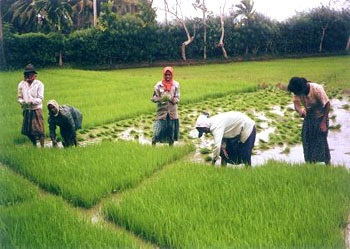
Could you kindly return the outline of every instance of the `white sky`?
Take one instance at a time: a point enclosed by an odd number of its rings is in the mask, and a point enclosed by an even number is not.
[[[254,0],[254,7],[256,11],[260,13],[270,17],[275,20],[282,21],[296,14],[296,12],[306,11],[315,7],[318,7],[322,4],[327,6],[330,0]],[[180,0],[182,3],[182,12],[185,17],[202,17],[200,10],[195,11],[195,10],[192,6],[193,0]],[[219,15],[219,6],[224,4],[224,0],[206,0],[206,3],[208,10],[212,11],[215,15]],[[225,13],[229,14],[228,11],[231,6],[240,2],[240,0],[226,0],[226,4]],[[164,9],[164,0],[153,0],[153,6],[159,8]],[[158,9],[157,14],[157,19],[160,23],[164,21],[164,11]],[[175,0],[168,0],[169,6],[170,8],[175,2]],[[171,14],[168,13],[168,20],[172,19],[171,18]]]

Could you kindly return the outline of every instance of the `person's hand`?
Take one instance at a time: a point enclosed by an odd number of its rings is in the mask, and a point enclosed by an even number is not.
[[[300,112],[299,113],[301,117],[306,117],[306,110],[304,109]]]
[[[320,124],[320,130],[322,133],[326,133],[327,131],[327,126],[325,121],[322,121]]]

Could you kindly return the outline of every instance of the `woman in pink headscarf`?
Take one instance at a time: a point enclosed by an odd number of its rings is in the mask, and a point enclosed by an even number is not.
[[[173,80],[173,67],[165,67],[163,70],[163,80],[157,83],[154,88],[153,96],[151,100],[157,104],[157,113],[156,120],[154,126],[154,132],[152,140],[152,145],[154,145],[158,142],[165,143],[169,143],[170,146],[172,146],[174,142],[178,140],[179,128],[179,124],[177,108],[177,104],[180,99],[180,90],[179,83]]]

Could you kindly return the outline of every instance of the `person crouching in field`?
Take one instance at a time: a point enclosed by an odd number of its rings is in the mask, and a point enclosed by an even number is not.
[[[255,122],[243,113],[231,111],[231,112],[222,113],[209,118],[208,113],[201,114],[196,121],[196,128],[199,133],[198,137],[201,137],[205,133],[211,133],[214,138],[214,148],[212,164],[215,164],[216,160],[221,156],[221,164],[226,166],[227,162],[237,164],[243,163],[247,165],[251,165],[251,156],[255,141],[256,133]]]
[[[40,143],[41,147],[44,147],[44,124],[42,112],[42,103],[44,96],[44,86],[42,82],[36,79],[37,72],[35,70],[33,64],[29,64],[25,67],[24,76],[24,80],[19,83],[18,88],[18,93],[17,98],[22,108],[23,112],[23,120],[21,133],[29,138],[33,145],[36,146],[37,138],[39,138]]]
[[[330,103],[327,95],[322,86],[316,83],[311,83],[304,78],[294,77],[289,81],[288,90],[294,94],[294,105],[295,109],[304,120],[301,134],[304,153],[304,158],[306,162],[322,162],[329,164],[331,158],[327,139],[329,123],[328,117],[330,108]],[[304,109],[301,108],[300,101],[303,105]]]
[[[152,139],[152,145],[154,145],[158,142],[165,143],[169,143],[170,146],[172,146],[174,142],[178,140],[179,132],[179,124],[177,108],[177,104],[180,99],[180,87],[179,83],[173,80],[173,67],[165,67],[163,70],[163,80],[159,82],[155,85],[153,95],[151,100],[157,104],[157,111],[156,120],[154,126],[154,133]]]
[[[48,120],[50,132],[50,137],[52,141],[53,146],[55,147],[57,146],[56,135],[56,126],[60,126],[60,132],[63,139],[63,146],[68,147],[73,145],[77,146],[76,130],[81,128],[82,122],[82,115],[79,110],[74,107],[68,105],[64,105],[60,106],[58,104],[55,100],[50,100],[47,105],[49,112],[49,118]]]

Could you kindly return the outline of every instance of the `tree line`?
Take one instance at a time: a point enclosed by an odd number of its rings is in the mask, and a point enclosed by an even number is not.
[[[156,10],[152,5],[152,1],[146,0],[32,0],[1,0],[0,5],[0,69],[22,67],[29,62],[42,66],[68,63],[84,65],[111,64],[137,62],[153,62],[159,60],[173,60],[193,58],[198,59],[243,56],[310,54],[330,52],[350,52],[350,9],[345,3],[340,9],[330,5],[322,5],[305,12],[298,13],[285,21],[279,22],[263,15],[255,10],[253,0],[242,0],[237,4],[231,6],[229,15],[225,14],[226,0],[220,5],[220,16],[215,16],[207,9],[205,0],[193,0],[193,9],[202,11],[203,18],[185,19],[181,14],[181,3],[177,0],[164,0],[164,12],[174,17],[174,21],[162,23],[156,22]],[[174,1],[172,6],[169,1]]]

